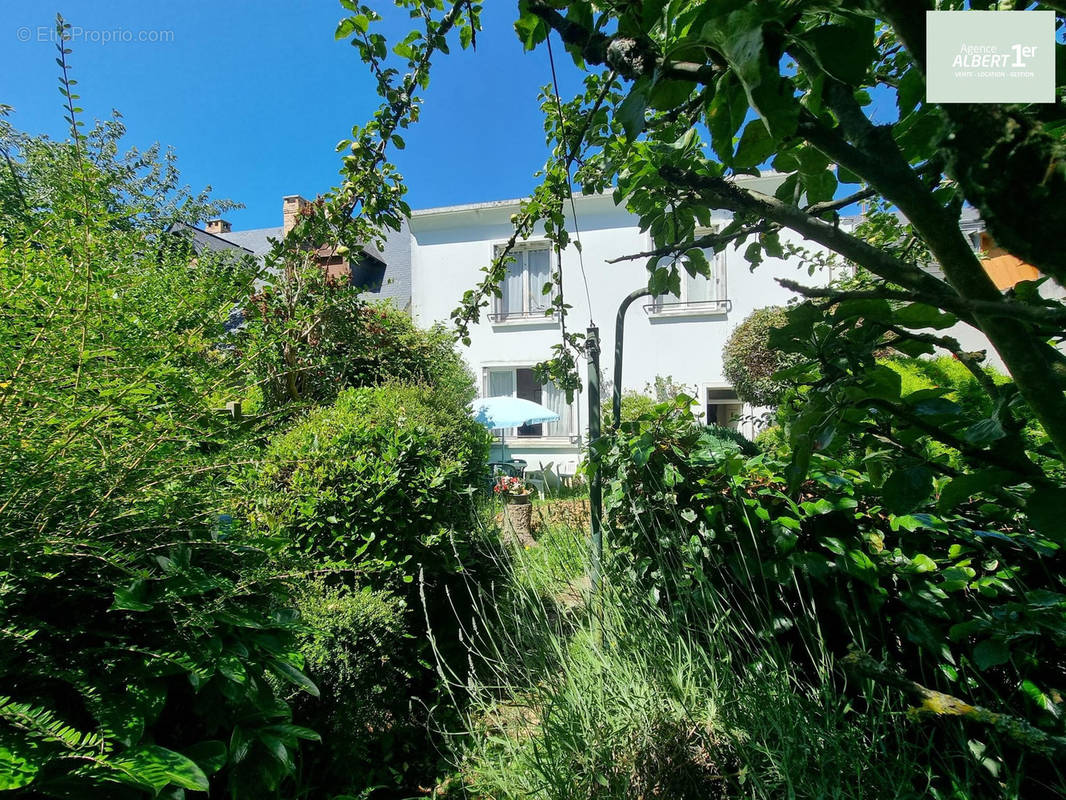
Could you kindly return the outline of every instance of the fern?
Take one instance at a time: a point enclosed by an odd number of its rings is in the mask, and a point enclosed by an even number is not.
[[[0,717],[10,725],[32,738],[62,747],[74,754],[91,754],[95,756],[104,755],[112,749],[104,737],[98,734],[80,731],[57,717],[51,710],[26,703],[18,702],[7,696],[0,696]]]

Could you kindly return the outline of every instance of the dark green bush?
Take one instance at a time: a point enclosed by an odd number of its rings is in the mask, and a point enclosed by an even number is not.
[[[408,627],[406,602],[391,593],[364,588],[358,589],[322,580],[309,580],[296,598],[305,628],[300,647],[307,671],[321,691],[320,699],[302,698],[297,703],[297,713],[323,735],[322,745],[310,751],[303,766],[306,774],[314,774],[318,785],[328,784],[332,791],[356,794],[371,786],[397,784],[402,776],[396,775],[396,766],[404,761],[411,762],[422,755],[413,750],[425,741],[411,732],[415,725],[410,708],[412,672],[419,671]]]
[[[285,537],[295,551],[323,559],[355,564],[362,573],[374,573],[386,585],[395,580],[411,581],[422,567],[430,576],[457,570],[447,530],[467,531],[471,518],[470,488],[477,486],[484,473],[490,438],[486,430],[472,419],[465,405],[447,401],[429,387],[396,385],[342,391],[333,406],[316,409],[270,444],[250,484],[251,519],[264,530]]]
[[[967,733],[995,746],[998,762],[1009,765],[1029,750],[1028,779],[1066,786],[1049,756],[1059,750],[1065,729],[1058,706],[1066,681],[1066,588],[1058,546],[1031,534],[1013,510],[974,500],[955,507],[933,497],[904,512],[885,508],[883,488],[872,483],[869,476],[816,453],[797,494],[789,494],[786,463],[766,454],[749,458],[693,422],[684,409],[661,407],[656,413],[623,427],[621,434],[604,445],[607,518],[611,526],[611,568],[677,614],[701,619],[727,613],[752,633],[751,649],[743,657],[754,658],[769,636],[789,645],[798,663],[826,653],[841,659],[855,646],[922,685],[1008,715],[1002,724]]]
[[[249,543],[219,519],[228,464],[248,457],[257,421],[240,425],[218,411],[241,370],[234,354],[222,345],[227,311],[255,277],[251,263],[210,254],[191,260],[183,249],[163,246],[155,224],[174,212],[171,177],[151,176],[158,163],[117,162],[106,130],[62,145],[18,136],[4,182],[0,244],[0,732],[0,789],[21,790],[21,797],[112,798],[181,797],[186,790],[242,799],[269,796],[291,775],[299,740],[316,735],[292,724],[286,696],[292,688],[313,693],[294,640],[299,621],[290,607],[288,586],[272,569],[268,542]],[[20,190],[34,204],[11,212],[9,190]],[[85,148],[104,149],[90,159]]]
[[[354,792],[375,782],[413,793],[419,777],[436,767],[435,747],[428,741],[426,711],[442,702],[435,672],[426,666],[433,658],[428,633],[445,659],[457,652],[456,615],[462,613],[466,575],[477,580],[479,559],[473,549],[474,506],[470,490],[484,475],[490,436],[471,416],[466,406],[425,386],[394,385],[342,390],[334,405],[315,409],[271,442],[247,485],[250,524],[285,543],[291,559],[312,569],[335,568],[330,585],[312,584],[301,603],[313,630],[303,646],[310,673],[323,685],[324,701],[301,704],[309,725],[323,725],[324,746],[304,768],[307,784],[335,792]],[[343,580],[375,589],[356,590],[332,585]]]
[[[798,357],[770,346],[768,341],[769,331],[786,323],[786,308],[778,306],[771,306],[755,310],[733,330],[723,349],[723,373],[734,388],[739,399],[756,406],[776,406],[789,385],[786,381],[774,378],[774,374],[798,363]]]
[[[440,325],[426,331],[416,327],[408,314],[387,303],[368,303],[357,288],[327,276],[316,263],[277,267],[279,276],[255,295],[247,307],[248,326],[242,336],[244,349],[254,357],[255,377],[262,384],[268,408],[299,402],[329,404],[346,388],[373,386],[393,382],[427,385],[448,401],[467,403],[476,396],[473,378],[450,336]],[[290,254],[279,257],[290,261],[298,257]]]

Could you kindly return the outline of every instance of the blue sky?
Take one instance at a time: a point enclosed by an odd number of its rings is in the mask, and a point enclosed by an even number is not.
[[[349,135],[352,124],[365,121],[379,104],[369,77],[350,44],[334,41],[333,32],[344,11],[335,0],[298,2],[274,0],[187,0],[179,5],[118,0],[65,0],[60,10],[71,24],[84,29],[70,57],[87,118],[108,116],[112,108],[120,110],[128,127],[127,145],[143,147],[157,141],[175,147],[185,181],[195,188],[210,184],[215,195],[244,203],[247,208],[227,214],[236,229],[280,225],[282,195],[298,193],[311,197],[333,185],[338,177],[337,141]],[[407,150],[393,154],[410,187],[409,202],[416,208],[521,196],[536,186],[532,174],[544,164],[546,151],[537,93],[551,79],[545,48],[525,54],[512,29],[514,3],[487,2],[476,54],[457,50],[437,60],[420,122],[404,135]],[[0,101],[17,109],[12,121],[21,130],[64,137],[62,99],[56,89],[55,45],[47,40],[56,9],[34,3],[0,0]],[[391,40],[411,27],[411,21],[392,12],[392,3],[379,0]],[[109,31],[151,38],[160,30],[169,41],[101,41]],[[575,70],[565,53],[556,63],[563,69],[564,94],[576,87]]]

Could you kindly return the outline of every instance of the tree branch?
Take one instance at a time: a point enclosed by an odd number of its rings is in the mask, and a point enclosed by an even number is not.
[[[798,207],[787,204],[772,196],[749,189],[742,189],[726,179],[698,173],[672,166],[664,166],[659,169],[660,178],[692,191],[711,207],[752,214],[796,231],[808,239],[822,245],[863,266],[886,280],[916,292],[933,304],[944,303],[946,308],[964,319],[971,315],[955,301],[957,296],[948,285],[912,264],[902,261],[829,223],[811,216]]]
[[[1049,756],[1066,756],[1066,738],[1050,734],[1031,725],[1023,719],[972,705],[958,698],[920,685],[900,672],[874,660],[868,653],[854,650],[841,660],[841,665],[846,672],[874,680],[880,684],[900,691],[919,703],[917,713],[938,716],[955,716],[993,728],[1027,749]]]
[[[882,196],[894,203],[909,220],[941,267],[956,296],[983,304],[982,310],[972,313],[973,321],[990,340],[1010,372],[1020,392],[1042,425],[1062,457],[1066,458],[1066,395],[1061,391],[1062,379],[1056,368],[1061,365],[1025,324],[1013,317],[989,312],[997,305],[1005,304],[1004,298],[978,260],[957,224],[957,218],[927,189],[901,153],[888,127],[874,125],[866,118],[849,88],[830,77],[825,80],[823,97],[840,121],[839,130],[831,129],[808,113],[801,119],[800,130],[820,150],[878,188]],[[998,191],[998,202],[1014,202],[1016,193]],[[1056,376],[1059,391],[1047,391],[1048,375]],[[1064,216],[1057,230],[1066,229],[1066,201],[1058,212]],[[987,174],[977,182],[983,187],[991,185]],[[878,274],[878,269],[854,258]],[[1033,223],[1030,218],[1020,230],[1024,230]],[[1046,221],[1047,214],[1032,214]],[[1058,242],[1053,247],[1062,252]]]
[[[1066,309],[1055,309],[1008,301],[991,303],[958,297],[954,300],[955,308],[945,308],[965,321],[977,314],[997,316],[1019,320],[1038,326],[1050,336],[1066,327]],[[825,287],[810,287],[790,279],[780,278],[776,281],[784,287],[806,297],[831,299],[836,302],[852,299],[882,299],[906,302],[929,302],[928,298],[915,294],[890,289],[860,290],[841,290]]]
[[[813,216],[818,216],[831,211],[836,211],[863,200],[876,196],[878,193],[874,188],[867,188],[840,199],[813,204],[806,207],[804,211]]]
[[[904,407],[880,398],[867,397],[861,403],[880,408],[892,416],[922,431],[932,438],[952,448],[973,461],[978,461],[1015,473],[1034,485],[1043,486],[1048,484],[1045,474],[1023,451],[1020,455],[1013,447],[1009,452],[993,446],[987,449],[972,444],[912,413]]]
[[[605,262],[611,264],[645,258],[676,256],[692,249],[716,249],[729,244],[738,239],[754,234],[768,233],[779,230],[780,226],[764,222],[727,235],[719,234],[708,234],[687,242],[683,242],[657,249],[618,257]]]
[[[658,68],[663,77],[706,85],[715,81],[721,69],[715,65],[692,62],[674,62],[664,63],[650,40],[626,37],[618,35],[610,36],[587,28],[563,16],[544,0],[532,0],[528,4],[528,9],[552,29],[558,32],[564,43],[580,50],[585,62],[596,65],[608,65],[623,77],[632,80],[651,74]]]
[[[994,240],[1016,256],[1052,275],[1057,282],[1066,286],[1066,250],[1061,245],[1061,231],[1066,229],[1066,147],[1061,138],[1047,132],[1039,121],[1015,109],[993,104],[948,103],[939,105],[941,112],[953,124],[944,149],[948,156],[947,171],[958,182],[966,197],[979,211]],[[880,6],[885,17],[911,55],[916,69],[923,71],[926,60],[926,11],[932,7],[926,0],[881,0]],[[1044,4],[1061,10],[1063,4]]]

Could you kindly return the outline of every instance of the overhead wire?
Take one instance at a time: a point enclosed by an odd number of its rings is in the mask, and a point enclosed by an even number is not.
[[[589,315],[589,327],[594,326],[591,298],[587,276],[583,260],[583,250],[577,212],[572,190],[571,171],[571,159],[567,157],[564,149],[564,159],[563,163],[566,174],[567,193],[573,220],[574,236],[577,246],[578,261],[585,292]],[[560,96],[559,86],[551,42],[551,36],[550,31],[546,39],[555,101],[559,117],[560,131],[564,131],[564,116]],[[561,144],[566,147],[565,137],[560,136]],[[560,256],[560,277],[562,268]]]

